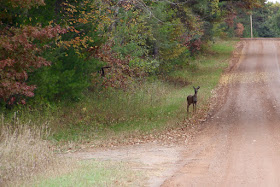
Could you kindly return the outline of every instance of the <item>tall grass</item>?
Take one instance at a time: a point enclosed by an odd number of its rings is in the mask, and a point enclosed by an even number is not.
[[[171,85],[158,81],[148,82],[138,87],[132,87],[129,91],[113,90],[96,93],[92,93],[82,102],[75,104],[71,107],[63,109],[64,128],[55,128],[55,133],[53,137],[57,140],[81,140],[81,137],[86,140],[108,135],[123,133],[146,132],[158,127],[161,123],[165,123],[168,119],[173,118],[176,112],[183,109],[179,103],[184,101],[184,96],[177,94],[177,90]]]
[[[46,137],[49,133],[48,129],[42,125],[41,129],[29,124],[18,124],[16,128],[13,127],[13,124],[2,124],[2,126],[0,129],[0,186],[9,184],[9,182],[16,180],[20,180],[28,178],[43,170],[57,161],[56,157],[48,141],[43,140],[43,137]]]
[[[147,132],[152,129],[160,127],[170,119],[177,118],[182,120],[185,113],[182,103],[185,101],[185,94],[182,92],[183,88],[179,89],[167,83],[157,80],[152,80],[140,85],[133,85],[128,91],[116,90],[105,90],[98,92],[90,92],[84,100],[78,103],[70,103],[53,106],[46,106],[34,108],[24,108],[17,112],[17,117],[23,122],[32,121],[33,124],[48,123],[53,133],[47,138],[60,142],[70,141],[83,142],[98,138],[102,138],[105,134],[120,133],[133,133],[136,131],[143,132]],[[13,122],[14,114],[5,117],[6,122]]]

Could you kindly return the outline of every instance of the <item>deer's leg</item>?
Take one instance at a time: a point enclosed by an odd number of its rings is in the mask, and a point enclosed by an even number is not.
[[[187,106],[187,113],[189,113],[189,103]]]
[[[193,112],[195,112],[195,104],[193,102]]]

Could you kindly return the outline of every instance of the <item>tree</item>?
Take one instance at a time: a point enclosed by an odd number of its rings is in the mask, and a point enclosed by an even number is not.
[[[1,28],[0,39],[0,90],[0,102],[12,104],[16,102],[25,103],[24,97],[33,97],[34,93],[35,85],[28,85],[27,82],[29,73],[43,66],[49,66],[51,63],[41,56],[42,52],[49,46],[48,42],[59,35],[65,33],[65,30],[58,26],[37,27],[21,25],[16,21],[16,17],[18,17],[18,13],[16,9],[21,8],[25,9],[26,12],[33,6],[42,5],[45,3],[41,0],[27,1],[5,0],[4,4],[6,8],[3,15],[4,19],[1,20],[0,24]]]

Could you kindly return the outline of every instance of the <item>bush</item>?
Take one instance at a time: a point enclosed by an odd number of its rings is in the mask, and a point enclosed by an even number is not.
[[[48,52],[47,57],[52,62],[51,66],[43,68],[35,72],[30,78],[33,84],[37,85],[37,89],[35,91],[35,97],[40,100],[44,99],[49,101],[66,100],[79,100],[82,96],[82,92],[88,88],[91,84],[91,78],[90,74],[95,71],[97,72],[99,64],[102,64],[98,60],[94,59],[88,60],[81,56],[76,53],[74,49],[69,49],[68,51],[60,49],[55,49],[54,51]]]
[[[151,59],[145,59],[135,58],[132,60],[130,60],[130,65],[133,66],[137,67],[138,68],[146,73],[153,74],[158,70],[160,63],[158,60],[154,59],[150,60]]]

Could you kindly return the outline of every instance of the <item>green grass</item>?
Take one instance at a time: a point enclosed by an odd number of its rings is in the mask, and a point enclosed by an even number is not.
[[[127,164],[119,162],[105,161],[85,160],[87,161],[80,161],[72,168],[69,172],[65,173],[58,174],[57,176],[43,176],[39,177],[34,181],[30,184],[25,186],[44,187],[57,187],[55,186],[63,187],[78,186],[76,187],[83,186],[139,186],[145,180],[145,176],[141,173],[131,170]]]

